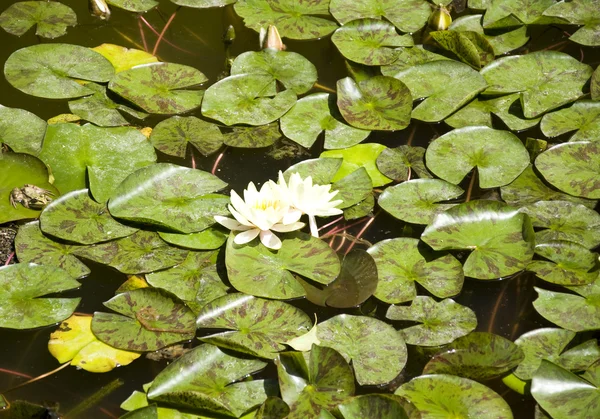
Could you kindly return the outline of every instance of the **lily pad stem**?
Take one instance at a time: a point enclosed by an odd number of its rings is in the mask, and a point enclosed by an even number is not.
[[[6,261],[4,266],[8,266],[10,263],[15,254],[14,250],[13,252],[10,253]]]
[[[361,219],[357,221],[348,225],[341,227],[335,227],[333,228],[328,232],[321,236],[319,236],[323,239],[327,237],[331,236],[346,230],[352,227],[362,223],[364,221]]]
[[[465,202],[469,202],[471,198],[473,189],[477,178],[477,168],[474,168],[469,184],[466,197]]]
[[[181,6],[179,6],[173,13],[163,28],[156,42],[153,50],[152,55],[156,56],[157,51],[160,44],[163,38],[165,33],[172,22]]]
[[[214,175],[220,162],[228,148],[228,146],[225,146],[225,147],[221,153],[220,153],[216,159],[212,169],[210,173]]]
[[[196,55],[196,54],[191,51],[179,47],[171,42],[167,39],[163,38],[164,42],[165,42],[171,46],[178,50],[189,54]],[[140,15],[139,18],[145,25],[149,27],[149,28],[155,35],[160,36],[160,34],[156,30],[144,17]]]
[[[334,220],[318,228],[318,231],[322,231],[321,230],[326,228],[334,224],[335,224],[340,221],[345,217],[341,216]]]
[[[144,47],[144,51],[148,52],[148,47],[145,35],[143,28],[142,23],[140,19],[138,19],[138,25],[140,33],[140,36]]]
[[[359,240],[373,222],[378,215],[380,211],[378,211],[375,215],[368,220],[363,227],[352,241],[352,242],[346,251],[345,254],[346,255],[351,251],[354,246]]]
[[[32,383],[47,377],[65,368],[70,365],[70,361],[63,364],[57,368],[53,370],[33,378],[1,392],[0,393],[1,394],[5,394],[12,391],[25,386]]]
[[[412,142],[413,141],[416,130],[416,125],[413,125],[413,126],[410,133],[409,137],[407,141],[407,145],[410,146],[411,146]]]

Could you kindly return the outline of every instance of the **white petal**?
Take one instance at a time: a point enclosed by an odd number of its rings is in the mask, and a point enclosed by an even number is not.
[[[297,223],[287,224],[288,225],[280,224],[276,224],[271,227],[272,230],[279,232],[288,232],[298,230],[304,227],[306,223],[300,222],[295,222]]]
[[[227,217],[219,216],[214,216],[215,221],[216,221],[223,226],[231,230],[240,230],[242,231],[247,230],[252,227],[250,227],[240,224],[238,221]]]
[[[234,241],[237,244],[243,244],[247,243],[251,241],[259,235],[260,231],[260,230],[256,228],[254,229],[248,230],[243,232],[236,235]]]
[[[260,239],[262,244],[267,247],[274,250],[277,250],[281,248],[282,244],[281,240],[272,232],[269,230],[265,230],[260,232]]]
[[[289,209],[287,213],[283,216],[282,220],[282,224],[291,224],[296,222],[301,218],[302,214],[303,214],[301,210],[295,208],[293,209]]]
[[[246,217],[241,214],[237,211],[230,205],[229,204],[228,208],[230,212],[234,217],[240,224],[245,225],[251,227],[253,226],[253,223]]]
[[[317,238],[319,237],[318,230],[315,217],[311,215],[309,215],[309,222],[311,233],[312,236]]]

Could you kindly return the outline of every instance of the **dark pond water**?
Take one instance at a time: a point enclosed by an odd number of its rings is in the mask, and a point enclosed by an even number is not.
[[[108,373],[96,374],[69,368],[40,381],[9,393],[10,400],[23,399],[52,406],[57,402],[68,417],[99,418],[117,417],[124,413],[118,406],[133,390],[140,390],[142,384],[151,381],[166,364],[141,358],[126,368],[120,368]],[[229,25],[234,25],[237,36],[231,48],[232,56],[250,50],[258,50],[258,34],[244,27],[231,6],[223,9],[180,9],[157,51],[160,60],[190,65],[200,69],[213,84],[224,68],[226,58],[222,35]],[[532,285],[537,281],[532,275],[523,274],[498,281],[481,281],[467,280],[461,294],[454,300],[475,310],[479,321],[477,330],[493,332],[512,340],[527,330],[551,325],[535,312],[531,303],[535,296]],[[142,49],[145,42],[151,52],[158,37],[134,14],[114,10],[109,23],[90,16],[85,0],[62,0],[77,12],[79,26],[68,29],[68,34],[55,40],[38,39],[31,30],[19,39],[0,30],[0,63],[4,63],[11,53],[20,48],[42,42],[71,43],[91,47],[107,42]],[[54,327],[31,331],[0,330],[0,392],[25,380],[57,368],[57,362],[47,351],[48,338]],[[286,168],[299,159],[292,157],[276,160],[269,156],[270,149],[248,150],[228,149],[216,174],[238,191],[251,179],[260,183],[276,176],[278,170]],[[347,76],[344,61],[329,38],[310,42],[286,41],[288,50],[300,53],[316,65],[319,73],[319,85],[333,90],[337,79]],[[103,309],[102,302],[112,297],[125,276],[109,268],[90,263],[92,274],[81,281],[83,286],[70,294],[83,297],[78,312],[89,313]],[[0,103],[5,106],[26,109],[45,119],[69,111],[66,100],[57,101],[34,98],[14,89],[0,76]],[[553,47],[580,58],[595,67],[600,60],[600,51],[560,42],[565,40],[562,27],[532,29],[532,41],[524,47],[530,51]],[[413,145],[425,145],[449,129],[443,124],[432,125],[417,123],[400,132],[371,135],[368,141],[396,147],[411,141]],[[365,236],[367,240],[374,241],[406,234],[405,224],[381,212]],[[533,402],[509,390],[499,382],[487,383],[511,404],[516,418],[533,417]],[[159,33],[177,6],[167,1],[160,1],[160,8],[143,16]],[[412,347],[404,379],[420,374],[423,364],[413,361],[420,358]],[[93,400],[98,391],[111,386],[118,388],[85,410],[80,409],[82,403]],[[210,171],[216,156],[204,158],[196,153],[193,157],[198,168]],[[185,160],[162,155],[161,160],[191,166],[192,157],[189,153]],[[318,312],[321,321],[341,311],[332,309]],[[542,137],[536,128],[518,135],[524,137]],[[314,306],[297,300],[297,305],[312,313]],[[154,126],[161,118],[147,119],[147,125]],[[317,155],[321,150],[318,142],[312,151]],[[12,2],[1,0],[0,10]],[[383,305],[376,310],[383,316],[385,309]],[[418,237],[421,231],[413,231],[414,237]],[[504,128],[499,120],[496,128]],[[139,29],[143,27],[144,39]],[[427,294],[421,288],[419,294]],[[199,110],[193,114],[200,116]]]

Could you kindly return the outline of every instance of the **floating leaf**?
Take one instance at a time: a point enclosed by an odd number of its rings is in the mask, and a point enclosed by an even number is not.
[[[393,75],[409,88],[414,100],[425,98],[412,112],[412,118],[428,122],[437,122],[444,119],[467,103],[488,86],[485,79],[476,71],[469,66],[455,61],[441,60],[416,65],[397,72]]]
[[[23,109],[10,108],[0,105],[0,144],[7,144],[14,152],[21,153],[27,153],[33,155],[37,155],[41,148],[47,125],[45,121],[38,117],[34,114]]]
[[[158,412],[158,407],[155,405],[148,405],[150,406],[143,407],[127,413],[120,417],[126,419],[159,419]]]
[[[335,175],[341,167],[343,160],[342,158],[318,158],[316,159],[312,159],[304,160],[288,168],[284,173],[284,177],[287,182],[292,174],[296,172],[303,178],[310,176],[312,177],[313,183],[322,185],[330,183]]]
[[[588,272],[593,269],[598,258],[597,254],[591,252],[581,245],[568,241],[549,241],[536,244],[535,252],[548,260],[550,261],[541,261],[537,260],[532,262],[528,265],[527,269],[536,273],[539,278],[552,283],[562,285],[584,285],[593,282],[598,276],[598,272]]]
[[[357,128],[372,130],[400,130],[406,128],[410,122],[412,103],[411,93],[404,83],[391,77],[383,76],[376,76],[356,83],[352,78],[348,77],[337,81],[337,91],[338,95],[337,104],[342,115],[349,124]]]
[[[591,96],[592,100],[596,100],[594,101],[600,100],[600,71],[598,66],[592,75],[590,89]]]
[[[422,224],[429,224],[436,215],[456,205],[457,204],[439,204],[436,202],[451,200],[460,196],[464,193],[463,189],[457,186],[439,179],[416,179],[386,188],[383,193],[379,196],[378,202],[379,206],[394,217],[409,223]]]
[[[74,315],[62,322],[57,330],[51,334],[48,344],[48,351],[62,364],[71,360],[71,365],[91,372],[108,372],[119,366],[127,365],[140,357],[139,353],[120,350],[100,342],[91,331],[92,316]]]
[[[283,302],[262,299],[239,293],[235,293],[220,297],[206,304],[198,314],[196,324],[199,329],[226,329],[227,331],[202,336],[201,340],[227,349],[231,349],[246,353],[263,358],[275,358],[278,352],[285,350],[284,343],[309,331],[311,324],[310,318],[299,309]]]
[[[466,335],[475,329],[477,325],[477,318],[475,314],[470,308],[460,305],[451,299],[447,299],[437,302],[432,297],[422,296],[417,296],[412,302],[411,306],[390,306],[386,314],[386,318],[393,320],[411,321],[418,322],[422,324],[405,328],[400,331],[408,344],[423,346],[438,346],[450,343],[456,339]]]
[[[145,12],[153,8],[158,5],[158,2],[154,0],[105,0],[111,5],[128,11],[135,12]]]
[[[80,287],[80,283],[76,281],[64,270],[51,266],[37,265],[30,263],[17,264],[0,267],[0,299],[2,303],[0,307],[0,327],[15,329],[30,329],[55,324],[69,317],[74,311],[82,298],[37,298],[45,295]]]
[[[73,124],[59,124],[48,126],[40,157],[50,168],[55,179],[54,185],[63,193],[85,188],[88,180],[91,192],[95,200],[99,202],[105,202],[113,192],[116,187],[132,172],[141,167],[146,166],[156,161],[155,151],[144,135],[134,128],[130,127],[101,128],[88,124],[81,126]]]
[[[398,35],[394,25],[382,20],[368,18],[353,20],[346,23],[334,33],[331,39],[344,57],[355,62],[368,65],[385,65],[390,64],[396,60],[397,54],[395,47],[411,47],[414,43],[411,35]]]
[[[190,144],[203,155],[207,156],[219,150],[223,143],[223,135],[217,126],[202,120],[193,116],[186,117],[174,116],[159,123],[155,126],[150,137],[150,140],[155,148],[166,154],[183,158],[185,157],[188,143]]]
[[[167,163],[159,163],[138,170],[130,175],[117,187],[112,195],[108,205],[109,210],[114,217],[142,223],[156,225],[184,233],[190,233],[204,230],[215,223],[214,215],[229,215],[226,207],[229,202],[229,198],[212,192],[223,189],[227,184],[208,172]]]
[[[460,262],[450,254],[429,262],[422,256],[417,247],[419,240],[411,238],[404,237],[380,241],[368,249],[369,254],[373,257],[377,265],[379,280],[375,297],[387,303],[399,303],[413,300],[416,296],[416,286],[413,282],[417,282],[437,297],[444,298],[456,295],[460,292],[464,279]]]
[[[522,26],[514,30],[496,35],[492,36],[485,34],[481,23],[482,19],[482,15],[478,14],[472,15],[462,16],[453,21],[449,28],[451,30],[460,32],[467,31],[473,31],[483,35],[492,46],[496,56],[502,55],[506,53],[521,47],[526,44],[529,39],[526,26]],[[473,8],[470,4],[469,8]]]
[[[331,189],[333,191],[338,191],[338,194],[334,198],[343,200],[343,202],[336,207],[342,209],[348,208],[362,201],[371,193],[373,188],[371,179],[367,171],[364,167],[361,167],[341,179],[334,182]]]
[[[397,60],[391,64],[381,67],[381,73],[386,76],[394,77],[401,72],[411,67],[421,64],[434,61],[445,60],[450,60],[449,58],[429,51],[424,49],[423,45],[416,45],[411,48],[402,48],[397,50]]]
[[[363,201],[351,207],[344,210],[344,220],[351,220],[361,218],[372,214],[375,203],[374,196],[371,192]]]
[[[157,375],[148,391],[148,398],[153,401],[165,402],[172,405],[202,410],[223,415],[238,417],[250,409],[263,403],[269,395],[265,388],[268,383],[263,380],[241,381],[247,376],[264,368],[267,363],[253,359],[241,358],[222,352],[218,347],[208,344],[204,344],[193,349],[168,366]]]
[[[331,149],[346,148],[362,142],[371,132],[344,124],[341,120],[337,106],[331,103],[334,99],[332,95],[325,93],[319,93],[306,96],[298,100],[291,110],[281,118],[280,123],[283,134],[304,147],[309,148],[314,144],[321,132],[325,131],[325,149]]]
[[[523,23],[527,25],[537,23],[538,20],[543,17],[544,11],[554,4],[556,0],[543,0],[532,2],[525,0],[504,0],[500,1],[494,0],[490,0],[487,5],[487,9],[483,21],[484,28],[491,28],[519,26]]]
[[[490,63],[494,60],[494,49],[490,43],[484,35],[474,31],[462,31],[444,30],[442,31],[435,31],[431,32],[432,38],[443,48],[453,53],[463,62],[478,70]]]
[[[106,43],[104,43],[91,49],[101,54],[111,62],[115,69],[116,73],[130,69],[136,66],[151,63],[158,62],[157,58],[148,52],[131,48],[127,48],[117,45]]]
[[[332,158],[341,157],[343,160],[339,169],[335,174],[331,181],[336,182],[342,179],[351,173],[357,170],[361,167],[365,168],[371,179],[373,187],[382,186],[392,181],[382,174],[377,167],[376,161],[378,157],[386,147],[380,144],[374,143],[360,144],[341,150],[331,150],[322,152],[320,158]],[[316,181],[313,177],[315,183]]]
[[[151,288],[142,288],[117,295],[103,304],[108,308],[121,314],[95,312],[91,325],[93,334],[103,342],[119,349],[142,352],[155,351],[172,344],[193,338],[196,330],[195,323],[195,316],[189,308],[170,293],[159,289]]]
[[[567,54],[556,51],[538,51],[524,55],[503,57],[480,71],[489,85],[484,94],[495,95],[520,92],[525,118],[534,118],[548,111],[574,101],[583,95],[582,89],[592,74],[591,66],[582,63]]]
[[[150,113],[163,114],[172,114],[185,112],[200,106],[204,92],[200,90],[187,89],[207,81],[206,76],[198,70],[189,66],[170,63],[152,63],[136,67],[116,74],[110,81],[108,88],[123,97]]]
[[[407,145],[402,145],[395,148],[385,148],[377,158],[376,163],[379,170],[386,176],[398,181],[407,181],[412,177],[413,172],[421,178],[433,178],[425,166],[424,161],[425,148],[419,147],[415,147]]]
[[[289,414],[290,410],[287,404],[281,399],[277,397],[268,397],[258,410],[256,413],[255,419],[281,419],[285,418]]]
[[[77,23],[77,17],[74,11],[69,7],[59,2],[33,1],[23,1],[12,4],[0,14],[0,26],[9,33],[19,36],[23,35],[33,26],[37,24],[36,35],[45,38],[55,38],[64,35],[68,26],[75,26]]]
[[[20,49],[13,53],[5,62],[4,73],[7,80],[12,86],[28,94],[39,97],[55,99],[73,98],[93,94],[94,91],[77,82],[76,79],[80,79],[98,82],[108,82],[114,74],[114,68],[102,55],[85,47],[73,45],[52,43],[35,45]]]
[[[577,131],[570,137],[569,141],[598,141],[600,137],[600,103],[587,100],[575,102],[571,107],[546,114],[543,118],[541,124],[541,129],[545,136],[550,137],[554,137],[572,131]]]
[[[178,5],[196,8],[205,8],[222,7],[226,6],[230,4],[234,4],[237,0],[170,0],[174,3]]]
[[[259,148],[271,146],[283,136],[279,130],[277,122],[272,123],[260,126],[242,127],[234,127],[232,132],[226,133],[224,136],[224,142],[227,146],[243,148]]]
[[[598,293],[591,294],[584,296],[550,291],[535,287],[535,289],[539,294],[533,305],[537,312],[549,321],[565,329],[577,332],[588,330],[595,330],[600,329],[600,309]]]
[[[451,374],[480,381],[492,379],[501,376],[515,367],[525,358],[521,349],[511,341],[498,335],[482,332],[473,332],[468,335],[457,339],[432,358],[424,368],[423,374]]]
[[[458,185],[475,166],[479,175],[479,187],[484,188],[491,188],[505,185],[513,181],[529,164],[529,154],[518,137],[507,131],[496,130],[486,127],[466,127],[454,130],[434,140],[427,149],[426,155],[427,167],[438,176],[447,181]]]
[[[600,46],[600,1],[596,0],[572,0],[568,1],[559,1],[558,3],[550,2],[549,7],[542,12],[544,16],[558,17],[564,19],[570,23],[583,26],[570,36],[569,40],[583,45],[592,46]]]
[[[368,394],[355,397],[348,401],[339,405],[338,408],[345,419],[360,419],[367,418],[390,419],[409,419],[400,401],[389,395],[383,394]]]
[[[500,202],[480,200],[463,203],[437,215],[433,221],[424,231],[421,238],[435,250],[460,249],[473,249],[463,266],[465,276],[481,279],[493,279],[511,275],[526,268],[533,255],[533,229],[529,220],[524,214]]]
[[[228,233],[226,233],[224,229],[217,225],[214,225],[199,232],[186,234],[159,232],[159,236],[168,243],[185,248],[199,250],[210,250],[219,248],[227,241]]]

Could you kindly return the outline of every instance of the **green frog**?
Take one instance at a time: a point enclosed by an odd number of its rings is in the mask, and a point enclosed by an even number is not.
[[[20,188],[16,187],[12,190],[9,197],[10,203],[15,209],[18,203],[22,204],[25,208],[37,210],[41,210],[46,205],[52,201],[54,195],[51,191],[44,189],[32,184],[26,184]]]

